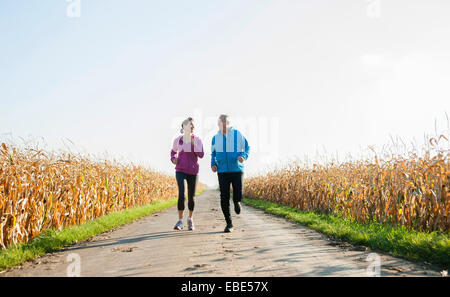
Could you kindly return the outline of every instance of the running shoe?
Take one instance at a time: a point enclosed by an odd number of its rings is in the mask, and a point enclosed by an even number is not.
[[[236,201],[235,203],[234,201],[234,206],[235,212],[236,214],[240,214],[241,210],[240,202]]]
[[[188,225],[188,230],[190,231],[194,231],[195,229],[193,221],[193,219],[189,218],[187,219]]]
[[[174,227],[174,230],[179,230],[183,229],[183,224],[182,220],[179,220]]]
[[[233,225],[231,224],[227,224],[226,228],[224,230],[225,234],[226,233],[232,232],[233,228]]]

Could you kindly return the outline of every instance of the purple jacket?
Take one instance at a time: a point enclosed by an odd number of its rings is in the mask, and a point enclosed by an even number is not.
[[[183,173],[194,175],[198,174],[199,170],[198,158],[202,158],[204,156],[204,152],[202,142],[198,136],[192,135],[190,139],[193,139],[190,144],[183,144],[183,136],[181,135],[174,139],[173,144],[171,151],[171,162],[177,157],[178,158],[178,162],[175,168],[176,171],[185,172]]]

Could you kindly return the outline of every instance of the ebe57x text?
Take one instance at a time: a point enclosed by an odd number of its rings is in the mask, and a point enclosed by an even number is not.
[[[267,287],[268,282],[256,281],[226,281],[224,286],[219,286],[218,285],[216,289],[216,284],[212,283],[201,283],[199,284],[188,281],[187,283],[183,283],[181,287],[181,292],[209,292],[211,295],[214,291],[214,289],[223,290],[223,289],[228,292],[253,292],[251,291],[258,292],[267,292],[269,291]]]

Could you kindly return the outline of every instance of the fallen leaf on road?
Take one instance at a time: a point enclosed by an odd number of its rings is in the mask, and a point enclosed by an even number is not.
[[[124,247],[126,248],[116,247],[118,248],[113,248],[112,251],[130,252],[131,252],[138,247]]]

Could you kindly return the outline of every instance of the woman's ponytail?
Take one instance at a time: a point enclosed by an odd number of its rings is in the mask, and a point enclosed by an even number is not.
[[[181,127],[180,132],[182,135],[184,132],[183,125],[187,125],[187,124],[191,123],[193,129],[193,118],[191,117],[189,117],[183,121],[181,125],[182,129]]]

